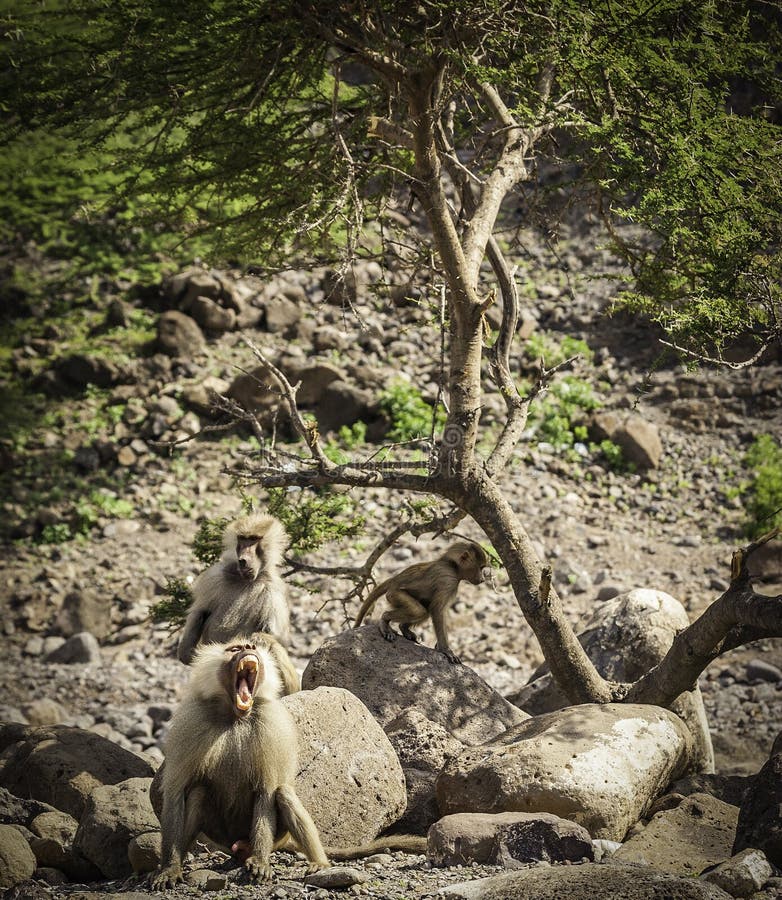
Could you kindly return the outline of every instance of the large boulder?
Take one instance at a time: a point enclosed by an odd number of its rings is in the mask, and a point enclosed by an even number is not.
[[[697,875],[707,867],[718,863],[730,857],[739,809],[705,794],[693,794],[674,808],[663,810],[655,814],[646,827],[631,837],[612,857],[619,862],[648,864],[658,870],[683,875]]]
[[[449,886],[440,891],[441,896],[450,900],[565,900],[661,900],[731,900],[731,896],[717,886],[682,877],[626,865],[587,863],[579,866],[532,868]]]
[[[738,817],[733,854],[748,848],[756,848],[764,851],[770,862],[778,867],[782,867],[782,752],[770,757],[752,781],[742,800]]]
[[[299,735],[299,767],[296,783],[297,792],[316,823],[325,846],[360,845],[373,839],[397,820],[407,807],[404,775],[393,748],[385,734],[363,703],[348,691],[334,687],[322,687],[315,690],[306,690],[289,695],[282,700],[295,720]]]
[[[36,859],[30,847],[20,831],[12,825],[0,824],[0,890],[9,889],[31,877],[36,868]]]
[[[407,790],[407,808],[395,827],[401,832],[425,835],[430,825],[440,818],[435,789],[436,778],[448,760],[459,753],[465,746],[452,736],[440,725],[428,719],[417,709],[413,708],[404,711],[386,726],[386,733],[397,754],[404,772]]]
[[[130,778],[149,777],[154,773],[149,763],[141,757],[94,733],[64,725],[41,727],[24,726],[13,724],[0,726],[0,749],[5,748],[0,759],[0,785],[19,797],[39,800],[80,819],[90,795],[94,789],[106,784],[115,784]]]
[[[484,746],[467,749],[447,763],[437,780],[437,796],[442,814],[461,812],[549,812],[583,825],[593,837],[620,841],[672,779],[677,777],[689,757],[691,737],[679,718],[670,711],[647,705],[614,704],[602,705],[585,704],[543,715],[516,726]]]
[[[527,714],[506,701],[467,666],[451,664],[443,654],[413,642],[401,639],[391,643],[383,639],[376,625],[372,624],[358,629],[345,631],[325,641],[312,657],[302,677],[302,686],[307,689],[328,685],[344,688],[360,698],[380,724],[385,727],[405,710],[413,708],[463,743],[471,746],[481,744],[529,718]]]
[[[590,835],[582,826],[557,816],[545,813],[505,813],[497,814],[463,813],[443,817],[431,827],[428,833],[427,856],[437,865],[447,866],[466,865],[472,863],[502,865],[509,869],[521,864],[538,861],[555,862],[592,860],[594,852]]]
[[[668,593],[651,589],[636,589],[600,604],[578,635],[578,639],[601,675],[607,679],[619,682],[634,682],[656,665],[669,650],[676,635],[689,626],[689,619],[683,605]],[[692,756],[687,771],[714,772],[714,755],[701,691],[697,686],[692,690],[681,694],[670,707],[685,721],[693,737]],[[530,714],[541,714],[565,707],[570,703],[548,673],[545,666],[532,675],[530,683],[508,698]]]

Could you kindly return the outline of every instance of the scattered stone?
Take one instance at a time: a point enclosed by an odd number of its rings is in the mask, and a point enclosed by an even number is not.
[[[136,835],[131,839],[128,845],[128,858],[133,872],[137,875],[155,871],[161,863],[161,834],[158,830]]]
[[[471,745],[481,744],[529,717],[506,701],[466,665],[454,666],[442,653],[401,638],[393,643],[384,640],[374,623],[359,629],[346,631],[326,640],[313,655],[302,677],[303,687],[308,689],[323,685],[332,685],[344,688],[359,697],[381,725],[386,726],[406,709],[415,708],[430,721],[438,724],[464,744]],[[391,670],[395,674],[392,679],[387,676]]]
[[[746,670],[746,676],[749,681],[759,680],[774,683],[782,682],[782,669],[763,660],[759,659],[754,659],[747,663]]]
[[[532,868],[449,886],[440,890],[439,895],[450,900],[566,900],[662,900],[730,900],[730,895],[715,885],[704,883],[692,878],[685,878],[626,865],[587,863],[580,866]]]
[[[473,862],[514,868],[521,864],[538,861],[555,862],[591,860],[594,854],[591,838],[587,830],[573,822],[547,813],[531,813],[510,812],[493,815],[465,813],[445,816],[433,825],[428,832],[428,857],[438,866],[468,865]]]
[[[67,716],[62,707],[55,701],[49,698],[40,698],[25,706],[24,713],[26,720],[29,724],[34,726],[53,725],[61,723]]]
[[[91,793],[74,839],[74,848],[99,868],[107,878],[123,878],[133,873],[128,851],[128,844],[133,837],[157,829],[159,824],[149,799],[150,778],[132,778],[117,784],[99,786]]]
[[[162,313],[158,322],[157,335],[157,348],[163,353],[171,357],[192,358],[202,351],[205,345],[204,335],[198,325],[192,318],[181,312],[173,310]]]
[[[747,849],[732,857],[701,876],[703,880],[718,886],[735,898],[748,897],[757,891],[761,890],[773,874],[773,870],[762,850]]]
[[[782,754],[776,754],[769,759],[754,778],[745,795],[739,811],[733,854],[748,848],[755,848],[763,851],[771,863],[778,867],[782,867]]]
[[[342,889],[367,882],[370,878],[367,874],[356,868],[345,866],[332,866],[307,875],[304,879],[304,884],[328,890]]]
[[[469,748],[450,761],[437,779],[437,796],[442,814],[461,812],[550,812],[584,826],[594,837],[621,840],[666,785],[679,774],[689,756],[691,739],[680,719],[670,711],[648,705],[616,704],[597,705],[585,704],[539,716],[511,729],[484,746]]]
[[[658,812],[641,833],[630,838],[614,855],[614,859],[628,863],[633,862],[651,866],[658,870],[684,875],[697,875],[707,867],[723,861],[730,856],[738,814],[738,809],[705,794],[693,794],[675,808]]]
[[[641,469],[654,469],[658,467],[663,451],[662,443],[656,426],[637,415],[623,416],[615,412],[597,412],[593,417],[591,425],[591,437],[597,442],[607,439],[612,441],[620,447],[626,460]]]
[[[84,812],[87,799],[96,787],[106,784],[115,784],[130,778],[152,776],[152,767],[139,756],[91,732],[62,725],[39,727],[12,724],[0,726],[0,751],[5,748],[0,776],[0,785],[17,796],[43,801],[79,820]]]
[[[86,388],[89,384],[101,388],[108,388],[122,380],[122,373],[116,365],[104,357],[90,354],[73,354],[58,360],[56,364],[56,374],[69,385],[76,388]]]
[[[298,303],[281,294],[265,301],[263,305],[264,315],[263,323],[265,330],[271,333],[287,334],[294,330],[302,316],[301,308]]]
[[[210,891],[224,890],[227,887],[228,881],[226,874],[207,869],[195,869],[185,874],[185,883],[199,890]]]
[[[299,735],[299,771],[296,781],[297,792],[316,824],[324,844],[332,846],[361,845],[373,839],[397,820],[407,806],[404,775],[391,743],[361,701],[347,690],[331,687],[322,687],[315,690],[304,690],[282,699],[295,720]]]
[[[186,311],[203,331],[213,335],[218,335],[236,328],[237,316],[235,310],[225,308],[211,298],[204,296],[196,296],[188,305]]]
[[[0,889],[8,889],[32,877],[36,867],[36,859],[27,842],[18,829],[12,825],[0,824]]]
[[[70,637],[59,647],[45,656],[46,662],[66,664],[95,664],[101,661],[100,647],[95,636],[88,632],[81,632]]]
[[[55,621],[55,627],[66,638],[85,632],[89,632],[100,640],[105,638],[111,630],[112,625],[109,605],[104,598],[99,600],[94,594],[81,591],[71,591],[66,594]]]

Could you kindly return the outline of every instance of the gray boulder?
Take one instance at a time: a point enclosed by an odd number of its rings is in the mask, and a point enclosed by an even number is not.
[[[92,792],[74,839],[74,849],[95,865],[108,878],[121,878],[132,874],[133,870],[128,853],[128,845],[132,838],[158,828],[158,822],[149,799],[150,778],[132,778],[117,784],[100,786]]]
[[[363,703],[349,691],[334,687],[322,687],[315,690],[306,690],[284,697],[282,701],[294,718],[299,732],[299,770],[296,780],[297,792],[316,823],[325,846],[361,845],[373,839],[397,820],[407,806],[404,775],[391,743]]]
[[[515,812],[496,814],[466,813],[444,816],[429,829],[427,855],[437,865],[445,866],[468,865],[472,863],[498,865],[510,868],[537,861],[555,862],[592,860],[594,852],[590,835],[582,826],[552,814]]]
[[[689,625],[689,618],[683,606],[668,593],[651,589],[635,589],[602,603],[579,633],[578,639],[602,676],[616,682],[634,682],[656,665],[669,650],[676,635]],[[687,725],[693,738],[692,756],[686,771],[714,772],[714,754],[703,701],[700,689],[696,686],[694,690],[683,693],[670,707]],[[545,713],[568,706],[569,702],[543,666],[534,673],[530,682],[508,699],[531,714]]]
[[[621,841],[629,829],[684,766],[689,757],[690,735],[680,719],[668,710],[646,705],[615,704],[601,705],[585,704],[543,715],[518,725],[484,746],[468,748],[448,762],[437,780],[437,797],[442,814],[461,812],[549,812],[583,825],[594,837]]]
[[[380,724],[385,727],[405,710],[414,709],[468,746],[481,744],[507,729],[528,719],[528,715],[507,702],[469,667],[450,663],[442,653],[401,638],[392,644],[384,640],[374,623],[359,629],[346,631],[326,640],[312,657],[302,677],[302,686],[307,689],[328,685],[344,688],[360,698]]]
[[[149,763],[141,757],[96,734],[81,729],[61,725],[44,727],[6,725],[0,727],[0,749],[5,748],[0,766],[0,787],[5,787],[16,796],[42,801],[80,820],[88,799],[94,789],[105,784],[113,784],[135,777],[149,777],[154,773]]]

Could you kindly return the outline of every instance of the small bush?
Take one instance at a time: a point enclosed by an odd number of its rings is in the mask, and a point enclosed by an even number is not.
[[[745,464],[750,470],[752,480],[745,496],[745,508],[748,515],[746,530],[749,537],[756,538],[775,527],[782,527],[782,445],[769,435],[760,435],[750,447],[745,456]]]
[[[533,405],[530,417],[530,424],[538,441],[545,441],[556,447],[572,447],[575,442],[586,440],[587,430],[583,422],[585,414],[598,409],[602,404],[588,383],[574,376],[566,376],[552,384],[549,392],[542,401]]]
[[[364,517],[356,513],[356,505],[353,499],[346,494],[326,492],[317,493],[275,488],[269,490],[268,511],[282,522],[290,538],[290,549],[294,556],[318,549],[327,542],[357,535],[364,526]]]
[[[435,413],[432,406],[425,401],[418,390],[407,382],[400,381],[391,384],[380,396],[379,401],[381,409],[388,418],[391,424],[386,436],[390,440],[396,442],[404,442],[428,437],[431,433],[433,414],[435,419],[435,429],[442,428],[445,423],[445,412],[439,408]]]

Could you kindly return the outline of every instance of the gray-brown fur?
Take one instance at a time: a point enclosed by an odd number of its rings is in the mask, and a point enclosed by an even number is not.
[[[237,636],[263,632],[269,633],[284,644],[288,643],[290,635],[289,611],[286,588],[279,571],[288,540],[282,524],[272,516],[261,512],[238,518],[226,528],[223,540],[223,552],[220,559],[198,576],[192,588],[193,600],[178,647],[178,658],[185,663],[190,663],[198,643],[233,641]]]
[[[390,608],[382,614],[379,626],[384,637],[392,642],[398,635],[390,623],[399,622],[401,635],[414,642],[418,639],[409,626],[421,624],[431,617],[436,636],[436,649],[444,654],[452,662],[460,661],[449,646],[447,633],[446,612],[455,600],[459,584],[463,579],[477,585],[484,581],[484,570],[488,563],[488,557],[480,545],[464,541],[452,544],[438,559],[412,565],[378,585],[365,599],[356,618],[354,627],[358,627],[379,598],[385,595]]]
[[[168,889],[183,880],[182,859],[200,831],[227,850],[238,843],[250,848],[245,866],[253,881],[271,878],[270,854],[291,837],[310,861],[312,870],[328,864],[316,827],[297,795],[293,784],[297,769],[297,731],[291,716],[279,700],[280,678],[274,661],[265,646],[243,638],[234,643],[205,645],[196,652],[191,680],[172,721],[166,744],[165,770],[163,776],[162,863],[152,882],[156,889]]]

